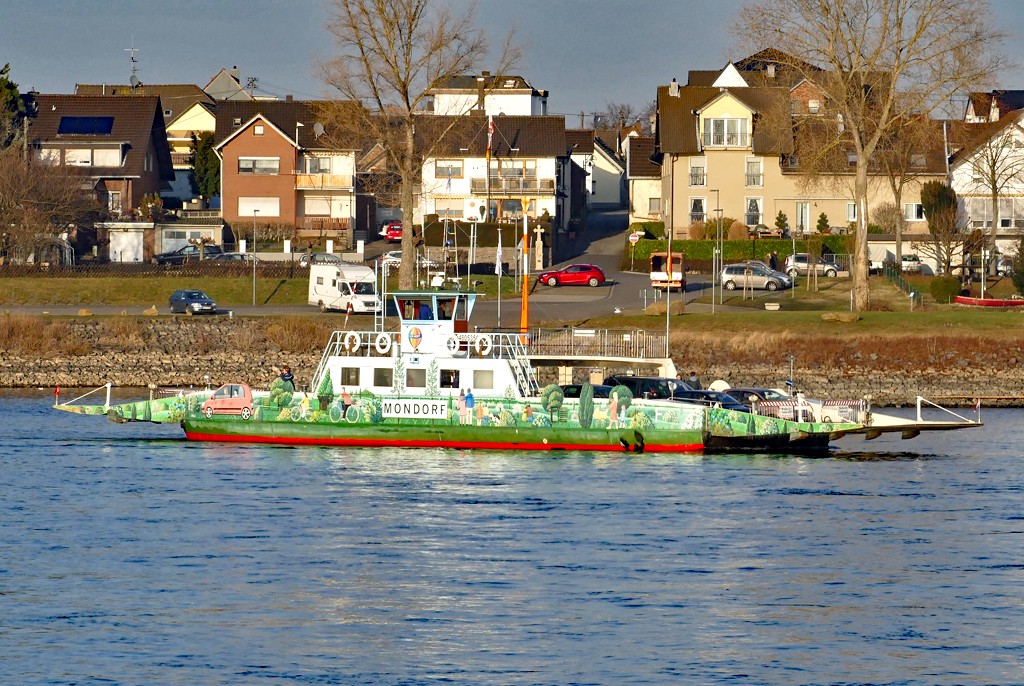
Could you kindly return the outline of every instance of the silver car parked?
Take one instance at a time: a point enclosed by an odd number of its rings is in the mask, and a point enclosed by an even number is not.
[[[771,292],[788,287],[784,276],[759,266],[742,264],[725,265],[722,271],[721,276],[723,287],[727,290],[735,290],[739,288],[743,288],[745,284],[754,289],[764,289]]]

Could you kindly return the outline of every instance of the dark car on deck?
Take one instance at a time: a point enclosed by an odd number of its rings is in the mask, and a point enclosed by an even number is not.
[[[582,384],[570,384],[561,386],[564,398],[572,398],[576,399],[580,398],[583,386]],[[593,398],[610,398],[609,394],[613,386],[599,385],[593,385]]]
[[[551,287],[566,285],[587,285],[595,287],[605,282],[605,275],[599,267],[589,264],[573,264],[557,270],[545,271],[538,276],[538,281]]]
[[[179,265],[183,264],[187,261],[200,260],[200,247],[190,244],[176,250],[163,253],[156,255],[153,259],[154,263],[160,265]],[[211,260],[224,253],[220,246],[211,244],[204,247],[202,255],[202,259]]]
[[[691,390],[677,389],[673,394],[673,399],[684,403],[697,404],[708,406],[719,406],[724,409],[732,410],[742,412],[749,412],[749,407],[727,393],[705,390]]]
[[[184,290],[176,290],[169,299],[170,313],[198,314],[201,313],[216,314],[217,310],[217,305],[212,299],[203,292],[198,290]]]
[[[635,398],[671,399],[676,390],[691,390],[690,386],[680,380],[676,379],[657,377],[647,377],[616,375],[604,379],[604,384],[610,386],[622,385],[629,389]]]

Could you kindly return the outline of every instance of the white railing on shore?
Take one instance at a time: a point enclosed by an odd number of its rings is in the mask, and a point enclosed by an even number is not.
[[[528,356],[555,356],[609,358],[662,359],[666,357],[665,331],[531,327],[525,335],[527,339],[526,352]],[[515,329],[482,329],[477,332],[490,334],[505,333],[518,339],[524,336]]]

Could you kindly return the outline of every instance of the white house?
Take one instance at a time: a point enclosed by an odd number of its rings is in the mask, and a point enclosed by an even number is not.
[[[584,184],[587,208],[602,209],[609,209],[621,207],[624,193],[625,173],[625,166],[622,160],[616,156],[613,150],[600,139],[592,129],[566,130],[567,145],[571,148],[571,159],[586,172]]]
[[[629,222],[660,221],[662,217],[661,202],[661,167],[650,160],[655,150],[654,137],[632,136],[625,138],[626,161],[629,205]]]
[[[473,112],[494,116],[498,115],[517,116],[546,116],[548,91],[534,89],[522,76],[493,76],[485,70],[480,76],[466,75],[453,78],[447,84],[432,91],[434,113],[440,115],[464,115]]]
[[[423,215],[434,214],[460,221],[516,220],[525,214],[533,219],[548,214],[556,231],[566,231],[569,213],[568,182],[569,164],[563,118],[554,116],[498,116],[493,118],[494,132],[491,142],[489,170],[487,161],[488,117],[470,116],[462,119],[446,138],[439,154],[424,161],[420,202]]]

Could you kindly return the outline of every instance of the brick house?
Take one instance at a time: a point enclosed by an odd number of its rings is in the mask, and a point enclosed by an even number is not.
[[[346,149],[328,146],[318,124],[318,101],[225,101],[218,103],[216,113],[215,150],[221,161],[222,216],[227,223],[239,227],[235,238],[242,238],[252,223],[282,225],[293,228],[298,238],[328,238],[339,242],[339,247],[351,247],[356,205],[355,179],[358,144]]]

